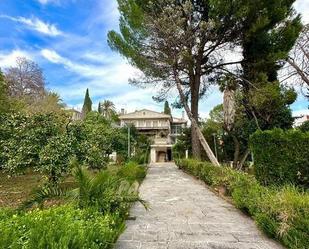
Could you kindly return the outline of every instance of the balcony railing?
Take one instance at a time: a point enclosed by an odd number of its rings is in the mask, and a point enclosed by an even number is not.
[[[169,126],[134,126],[138,129],[169,129]]]

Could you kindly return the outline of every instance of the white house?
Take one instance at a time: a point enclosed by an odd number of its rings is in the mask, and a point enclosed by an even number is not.
[[[294,127],[298,127],[302,125],[304,122],[309,121],[309,115],[304,115],[300,117],[298,117],[296,118],[294,123]]]
[[[145,109],[125,114],[123,109],[121,114],[119,117],[120,121],[120,125],[123,127],[129,124],[134,125],[139,132],[148,136],[152,138],[153,142],[151,146],[151,154],[150,158],[151,162],[163,162],[172,160],[172,145],[177,141],[177,137],[182,134],[182,130],[186,127],[187,123],[183,116],[182,118],[174,118],[170,115],[149,110]]]

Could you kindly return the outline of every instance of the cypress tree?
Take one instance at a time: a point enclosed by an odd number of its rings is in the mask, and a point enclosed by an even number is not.
[[[84,100],[83,108],[82,109],[82,113],[83,117],[86,117],[88,113],[92,111],[92,103],[91,99],[89,95],[89,91],[88,88],[87,88]]]
[[[98,113],[101,114],[102,114],[101,102],[99,102],[98,105]]]
[[[171,115],[171,110],[169,106],[169,102],[167,101],[165,101],[164,108],[164,113],[168,115]]]

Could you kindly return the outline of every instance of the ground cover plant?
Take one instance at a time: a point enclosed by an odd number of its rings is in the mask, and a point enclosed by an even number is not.
[[[202,180],[216,190],[230,197],[237,207],[241,209],[253,217],[257,224],[267,235],[280,241],[288,248],[295,249],[305,249],[309,247],[309,192],[289,185],[282,187],[267,187],[263,186],[257,181],[253,175],[238,171],[225,167],[217,167],[207,162],[202,162],[190,159],[185,160],[178,160],[177,164],[179,168],[193,175]]]
[[[53,185],[45,185],[37,191],[18,210],[10,208],[0,209],[0,248],[112,248],[114,243],[124,228],[124,221],[129,215],[128,211],[132,202],[136,201],[140,201],[137,190],[138,184],[145,175],[146,168],[140,166],[135,163],[131,163],[121,166],[113,166],[112,170],[108,169],[94,173],[81,166],[75,159],[72,163],[72,177],[74,180],[74,184],[62,188],[61,184],[57,186]],[[55,198],[62,199],[61,205],[50,207],[43,206]]]

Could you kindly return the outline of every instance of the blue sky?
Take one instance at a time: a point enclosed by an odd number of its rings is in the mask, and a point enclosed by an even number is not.
[[[128,79],[137,75],[138,71],[127,64],[125,60],[116,53],[111,51],[107,43],[107,32],[112,29],[118,29],[118,13],[116,0],[0,0],[0,67],[2,68],[14,65],[16,57],[23,56],[35,61],[43,68],[48,88],[59,93],[64,101],[71,107],[80,108],[82,104],[85,90],[89,88],[95,109],[99,100],[111,99],[116,105],[117,109],[125,108],[129,111],[145,108],[161,111],[163,104],[156,103],[151,99],[156,89],[138,89],[128,84]],[[222,96],[218,90],[212,89],[207,96],[201,103],[201,116],[206,117],[209,111],[216,105],[222,102]],[[305,22],[309,22],[309,0],[297,0],[295,6],[297,10],[303,14]],[[308,101],[301,96],[293,106],[294,114],[307,113]]]

